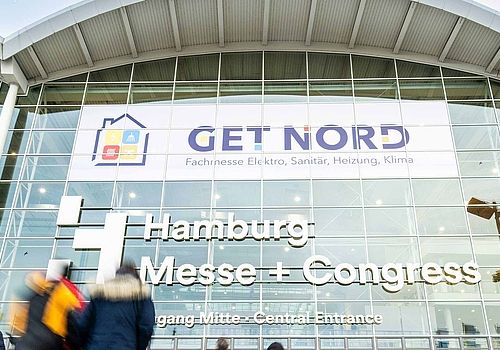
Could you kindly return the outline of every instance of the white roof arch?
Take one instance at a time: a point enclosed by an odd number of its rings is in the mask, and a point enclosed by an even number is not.
[[[224,51],[265,50],[302,50],[336,52],[347,52],[386,57],[392,57],[445,66],[491,76],[498,76],[500,68],[500,13],[470,0],[86,0],[58,12],[0,40],[0,78],[2,77],[1,64],[14,58],[30,84],[74,74],[92,69],[99,69],[130,62],[183,55]]]

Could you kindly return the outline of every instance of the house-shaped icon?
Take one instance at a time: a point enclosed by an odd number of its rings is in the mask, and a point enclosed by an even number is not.
[[[92,157],[95,166],[144,166],[146,162],[146,158],[149,138],[149,134],[143,124],[128,114],[124,114],[117,118],[104,118],[101,129],[97,129]],[[125,121],[131,121],[131,125]],[[127,128],[123,128],[126,124]]]

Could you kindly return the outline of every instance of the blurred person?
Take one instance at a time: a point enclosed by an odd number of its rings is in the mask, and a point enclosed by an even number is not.
[[[274,342],[268,346],[267,350],[284,350],[284,348],[282,344],[278,342]]]
[[[5,350],[5,342],[3,336],[3,334],[0,330],[0,350]]]
[[[90,302],[77,322],[84,349],[89,350],[145,350],[152,336],[155,317],[155,310],[147,287],[141,281],[133,263],[125,263],[116,271],[116,277],[104,283],[90,288]]]
[[[68,331],[68,317],[72,311],[81,309],[83,305],[83,299],[80,293],[73,283],[65,277],[69,265],[62,263],[49,270],[45,276],[40,272],[29,273],[25,278],[26,294],[19,299],[28,301],[28,303],[15,303],[11,311],[11,327],[13,335],[19,338],[13,338],[17,350],[54,350],[71,349],[77,347],[72,336]]]
[[[216,344],[216,350],[228,350],[229,348],[229,344],[225,337],[219,337]]]

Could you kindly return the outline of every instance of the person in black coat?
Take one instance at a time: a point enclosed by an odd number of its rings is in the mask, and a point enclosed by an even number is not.
[[[0,330],[0,350],[5,350],[5,342],[3,336],[3,334]]]
[[[80,317],[76,321],[82,345],[85,350],[145,350],[151,338],[153,331],[155,316],[154,306],[150,297],[148,289],[141,281],[133,265],[129,264],[121,267],[117,272],[115,278],[101,285],[97,285],[90,290],[91,300]]]

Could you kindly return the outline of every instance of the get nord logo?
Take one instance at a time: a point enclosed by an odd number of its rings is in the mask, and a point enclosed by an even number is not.
[[[377,126],[370,126],[360,125],[347,127],[331,124],[311,128],[307,125],[303,127],[286,126],[279,128],[267,126],[260,127],[252,126],[242,127],[228,126],[218,129],[212,126],[201,126],[194,129],[188,134],[188,142],[191,149],[199,152],[222,151],[261,151],[264,147],[264,140],[268,140],[265,147],[269,144],[273,151],[324,150],[328,151],[347,150],[394,150],[403,148],[410,142],[410,135],[407,129],[400,125],[384,124]]]

